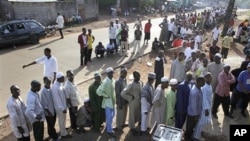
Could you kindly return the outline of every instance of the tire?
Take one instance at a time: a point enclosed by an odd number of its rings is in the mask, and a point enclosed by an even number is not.
[[[31,43],[34,44],[38,44],[39,42],[39,36],[37,35],[31,35],[30,40]]]

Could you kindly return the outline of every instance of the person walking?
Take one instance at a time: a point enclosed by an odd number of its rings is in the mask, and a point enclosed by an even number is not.
[[[56,78],[56,74],[58,70],[58,66],[57,59],[53,56],[51,54],[51,49],[49,48],[45,48],[44,51],[44,56],[41,57],[30,63],[26,65],[23,65],[23,69],[29,66],[36,64],[43,64],[44,66],[43,76],[45,76],[52,80],[52,82],[54,82]]]
[[[96,90],[98,89],[102,82],[101,81],[101,77],[100,73],[96,72],[94,75],[94,82],[89,86],[88,90],[89,94],[89,98],[91,106],[92,112],[91,111],[91,116],[93,123],[93,130],[96,132],[100,132],[100,128],[102,124],[105,120],[105,113],[103,108],[102,107],[103,96],[101,96],[97,95]]]
[[[43,108],[41,104],[40,97],[38,92],[40,91],[41,87],[41,83],[35,80],[34,79],[31,83],[31,90],[27,93],[26,104],[27,102],[27,107],[25,113],[29,120],[32,124],[34,137],[35,141],[43,141],[44,133],[44,126],[45,116]]]
[[[126,78],[127,74],[127,68],[125,66],[121,66],[120,71],[120,76],[117,81],[116,79],[115,85],[116,101],[117,108],[116,121],[116,126],[117,130],[122,131],[122,128],[126,126],[125,125],[127,115],[128,103],[121,95],[122,90],[127,87],[127,82]]]
[[[87,34],[88,38],[87,36],[88,40],[88,46],[87,44],[88,48],[88,61],[91,62],[92,62],[91,58],[93,47],[93,43],[95,40],[95,38],[92,34],[92,30],[90,29],[88,29],[88,36]]]
[[[72,70],[68,70],[66,73],[67,79],[64,86],[64,91],[66,96],[67,104],[68,108],[69,106],[69,113],[70,119],[71,129],[75,130],[77,129],[76,120],[77,113],[78,109],[78,106],[82,104],[79,92],[77,86],[74,81],[74,72]]]
[[[43,79],[44,83],[44,86],[41,91],[41,104],[44,110],[45,114],[45,116],[47,124],[48,133],[49,137],[53,139],[54,141],[58,141],[59,140],[58,137],[55,127],[56,119],[56,114],[55,110],[54,105],[52,94],[51,87],[51,81],[48,77],[44,77]]]
[[[124,29],[126,28],[123,26],[122,27],[121,32],[119,34],[121,37],[121,41],[120,52],[120,56],[122,56],[123,47],[125,51],[124,50],[125,54],[124,52],[126,58],[127,56],[128,58],[128,52],[127,54],[128,46],[128,31]]]
[[[96,91],[97,95],[102,96],[103,96],[102,107],[103,108],[105,109],[106,125],[106,131],[109,136],[114,137],[115,137],[115,134],[113,130],[112,129],[112,124],[115,113],[115,109],[114,111],[115,105],[115,84],[113,78],[113,69],[112,67],[108,67],[105,71],[106,71],[107,76],[103,82]]]
[[[88,35],[86,35],[86,28],[82,28],[82,32],[78,37],[78,42],[80,46],[80,66],[83,66],[83,57],[84,59],[84,64],[86,67],[88,60]]]
[[[18,141],[30,141],[30,132],[32,127],[29,120],[28,119],[25,114],[26,107],[21,97],[20,96],[20,88],[16,85],[12,85],[10,88],[11,96],[7,102],[7,108],[10,119],[11,125],[12,130],[17,140]]]
[[[150,33],[150,31],[152,26],[150,18],[146,24],[145,23],[144,31],[145,35],[144,33],[144,43],[143,43],[144,45],[146,41],[146,44],[148,44],[148,40],[150,40],[151,31]]]
[[[58,17],[57,15],[56,23],[58,24],[58,29],[62,40],[64,38],[62,30],[64,26],[64,20],[63,16],[59,13],[57,13]]]

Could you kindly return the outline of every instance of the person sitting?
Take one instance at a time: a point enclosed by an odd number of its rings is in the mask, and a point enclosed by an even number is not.
[[[84,105],[80,107],[78,111],[77,112],[76,123],[78,128],[77,133],[83,132],[82,133],[86,132],[84,128],[85,127],[90,127],[92,126],[91,111],[91,107],[90,103],[89,98],[85,98],[84,101]]]
[[[115,50],[115,47],[112,41],[110,41],[106,46],[107,55],[109,55],[114,54]]]
[[[159,41],[157,40],[159,39],[155,38],[152,44],[152,51],[158,52],[160,49],[164,49],[164,48],[163,44]]]
[[[177,35],[177,37],[172,43],[172,48],[181,47],[183,43],[183,40],[181,39],[181,35]]]
[[[103,45],[102,46],[102,42],[98,42],[100,43],[95,47],[96,58],[97,56],[97,59],[99,54],[101,57],[104,57],[105,49]]]

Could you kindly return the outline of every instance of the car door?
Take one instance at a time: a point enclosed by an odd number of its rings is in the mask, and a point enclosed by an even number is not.
[[[25,24],[22,22],[18,22],[20,23],[16,23],[17,35],[18,41],[20,42],[27,41],[29,39],[30,31],[29,27]]]
[[[6,24],[8,25],[3,25],[3,27],[1,29],[1,33],[0,44],[12,44],[16,42],[17,41],[16,32],[17,32],[16,29],[15,24]]]

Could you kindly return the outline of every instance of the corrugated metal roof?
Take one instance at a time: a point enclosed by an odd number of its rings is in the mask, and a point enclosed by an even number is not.
[[[9,0],[7,1],[14,2],[54,2],[59,0]]]

